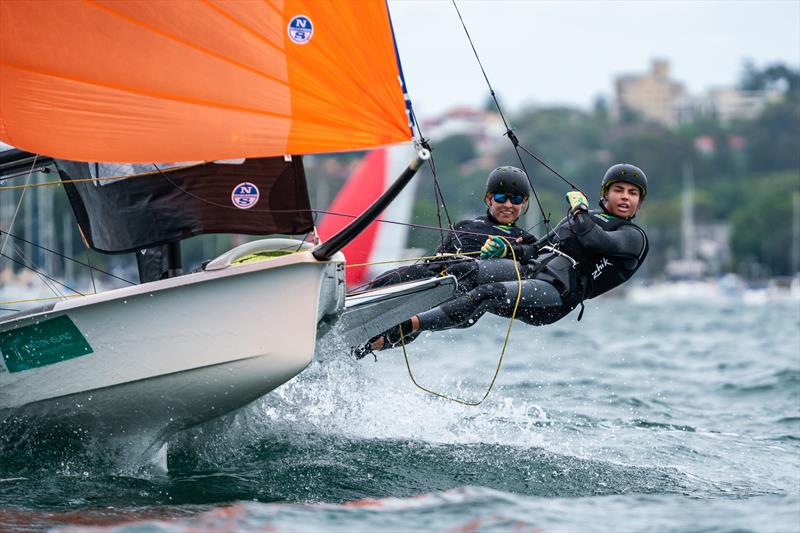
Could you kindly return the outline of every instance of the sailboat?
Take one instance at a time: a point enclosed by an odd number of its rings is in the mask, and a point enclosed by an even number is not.
[[[297,375],[313,360],[316,342],[346,315],[345,256],[340,251],[390,204],[429,156],[421,148],[399,178],[356,219],[322,243],[300,238],[268,238],[245,243],[213,259],[197,272],[182,273],[179,241],[195,235],[213,233],[314,235],[302,157],[306,154],[367,149],[412,140],[412,125],[387,5],[382,2],[200,2],[98,1],[25,1],[0,3],[0,141],[16,148],[0,156],[0,173],[53,164],[65,189],[86,245],[102,253],[137,253],[141,284],[59,301],[4,318],[0,324],[0,422],[32,419],[92,430],[112,439],[144,434],[162,442],[176,432],[242,407]],[[351,309],[351,320],[361,321],[377,307],[398,309],[399,298],[409,307],[418,294],[432,287],[438,295],[423,302],[431,306],[451,294],[454,283],[436,279],[430,287],[420,284],[373,295]],[[366,333],[389,325],[374,323]]]

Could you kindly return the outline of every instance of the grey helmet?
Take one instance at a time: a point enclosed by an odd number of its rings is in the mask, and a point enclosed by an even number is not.
[[[521,169],[511,166],[503,166],[495,169],[489,174],[486,185],[485,194],[494,193],[519,194],[529,198],[530,194],[530,186],[527,175]]]
[[[641,197],[642,201],[646,197],[648,185],[645,173],[639,168],[633,165],[625,163],[612,165],[606,172],[601,183],[600,194],[603,198],[608,188],[612,183],[619,182],[631,183],[639,188],[641,192]]]

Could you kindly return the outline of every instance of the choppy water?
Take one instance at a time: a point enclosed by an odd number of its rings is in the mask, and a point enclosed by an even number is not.
[[[233,416],[180,436],[170,443],[168,474],[137,474],[137,459],[92,448],[65,447],[63,443],[0,439],[0,530],[77,529],[107,528],[116,531],[406,531],[800,531],[800,302],[755,307],[709,304],[634,305],[615,299],[590,304],[580,324],[574,314],[553,326],[534,328],[516,324],[498,385],[487,401],[475,409],[423,395],[410,383],[400,350],[379,354],[379,361],[354,362],[333,350],[301,376],[259,402]],[[471,330],[427,335],[409,347],[414,372],[423,384],[467,398],[479,398],[491,377],[507,323],[487,317]]]

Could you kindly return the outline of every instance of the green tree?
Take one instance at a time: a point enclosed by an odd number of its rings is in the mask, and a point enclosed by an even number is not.
[[[792,233],[793,210],[792,205],[792,195],[800,190],[800,170],[793,171],[753,178],[748,186],[748,194],[745,201],[734,210],[731,217],[732,229],[732,249],[736,265],[740,267],[749,263],[758,263],[767,267],[772,275],[791,275],[791,243],[795,237]]]
[[[745,138],[747,143],[746,150],[750,170],[756,173],[773,172],[793,168],[800,168],[800,104],[788,98],[766,108],[762,114],[754,120],[740,124],[738,130]]]

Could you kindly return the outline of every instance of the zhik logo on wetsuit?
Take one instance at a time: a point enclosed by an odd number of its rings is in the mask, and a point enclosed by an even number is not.
[[[291,19],[287,29],[290,39],[297,44],[307,44],[313,36],[313,25],[310,19],[304,15],[296,15]]]
[[[601,275],[604,268],[612,264],[607,258],[603,258],[600,262],[596,264],[595,269],[592,273],[592,278],[597,279]]]
[[[248,209],[254,206],[258,201],[260,197],[260,193],[257,186],[255,184],[248,182],[243,182],[235,186],[231,194],[232,203],[237,207],[241,209]]]

